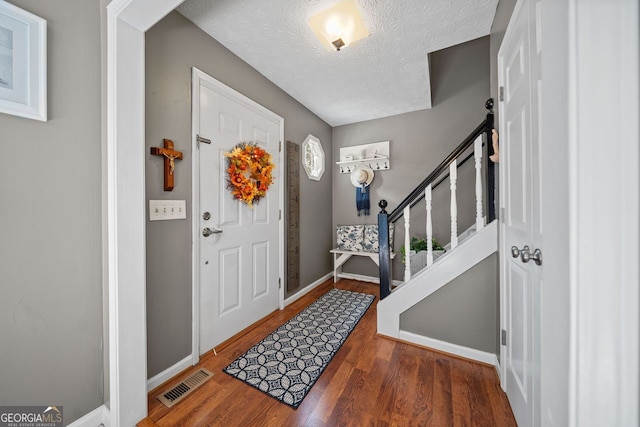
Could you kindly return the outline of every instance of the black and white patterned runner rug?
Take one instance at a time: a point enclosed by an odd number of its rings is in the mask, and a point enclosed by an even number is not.
[[[374,300],[374,296],[345,290],[332,289],[250,349],[223,370],[228,374],[295,408],[299,406],[306,395]]]

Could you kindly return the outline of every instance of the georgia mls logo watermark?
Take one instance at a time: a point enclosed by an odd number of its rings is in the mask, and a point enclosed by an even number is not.
[[[63,427],[63,406],[0,406],[0,427]]]

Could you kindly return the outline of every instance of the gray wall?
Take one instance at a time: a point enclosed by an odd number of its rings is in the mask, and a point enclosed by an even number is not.
[[[495,279],[498,274],[498,256],[496,252],[484,260],[427,298],[421,301],[400,316],[400,326],[401,330],[495,354],[499,354],[499,345],[495,332],[499,324],[499,308],[497,304],[497,288]]]
[[[309,133],[319,138],[327,155],[327,169],[331,164],[331,127],[300,104],[177,12],[173,12],[146,33],[146,153],[146,199],[187,199],[187,218],[191,217],[191,67],[195,66],[279,115],[285,119],[285,139],[301,144]],[[148,377],[153,376],[174,364],[191,353],[191,220],[147,222],[147,308],[148,330]],[[309,285],[332,270],[331,259],[328,252],[332,245],[331,200],[332,178],[331,173],[325,173],[320,182],[309,181],[303,173],[300,179],[300,241],[301,287]],[[177,162],[174,192],[164,192],[162,186],[162,160],[149,154],[149,146],[161,146],[163,138],[172,139],[179,150],[184,152],[184,160]]]
[[[355,208],[355,190],[350,182],[348,174],[341,175],[334,165],[333,170],[333,224],[377,223],[378,203],[382,199],[386,199],[391,210],[436,167],[485,117],[484,103],[489,96],[489,38],[485,37],[430,54],[433,108],[386,118],[337,127],[333,131],[333,158],[338,159],[340,147],[390,140],[391,170],[376,173],[370,192],[372,209],[370,217],[358,217]],[[474,171],[472,162],[468,162],[459,172],[458,194],[459,232],[471,226],[475,214]],[[448,180],[434,192],[434,235],[441,244],[449,243],[449,201]],[[346,263],[343,271],[370,276],[378,276],[377,267],[370,260],[355,257]],[[425,235],[424,203],[412,211],[412,235]],[[403,219],[396,224],[395,251],[399,252],[403,237]],[[394,263],[394,278],[398,279],[402,277],[403,266],[398,255]]]
[[[6,154],[0,170],[0,197],[3,201],[0,208],[0,330],[0,405],[64,405],[65,423],[71,422],[103,404],[103,371],[102,224],[101,117],[101,62],[99,1],[63,0],[52,2],[37,0],[13,0],[13,4],[48,20],[48,122],[42,122],[0,114],[0,145]]]

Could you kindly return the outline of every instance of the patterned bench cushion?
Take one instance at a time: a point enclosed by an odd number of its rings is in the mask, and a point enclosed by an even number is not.
[[[378,228],[378,224],[369,224],[364,226],[364,244],[363,242],[364,251],[369,252],[379,252]],[[389,244],[390,248],[393,248],[394,224],[389,224]]]
[[[337,242],[337,249],[342,250],[356,252],[378,252],[379,245],[378,242],[378,228],[377,224],[369,224],[365,225],[338,225],[336,230]],[[393,237],[394,225],[390,224],[390,247],[393,248]]]
[[[364,225],[338,225],[336,232],[338,249],[343,250],[357,252],[363,251],[364,229]]]

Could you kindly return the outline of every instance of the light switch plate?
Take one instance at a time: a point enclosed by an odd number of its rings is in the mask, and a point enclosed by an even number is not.
[[[186,219],[186,200],[149,200],[149,220],[152,221],[163,220]]]

